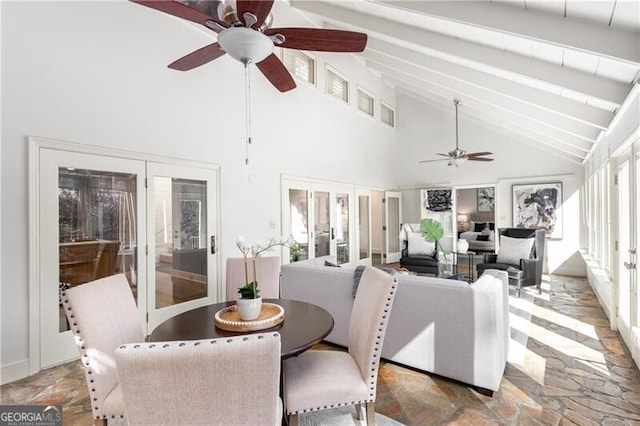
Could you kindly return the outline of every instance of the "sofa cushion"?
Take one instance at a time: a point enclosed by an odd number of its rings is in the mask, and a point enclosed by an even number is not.
[[[503,263],[515,265],[519,265],[521,259],[528,259],[530,255],[533,246],[534,240],[533,238],[514,238],[503,236],[500,239],[500,246],[497,259],[498,263]]]
[[[400,263],[404,266],[423,266],[438,267],[438,260],[432,256],[426,255],[415,255],[413,256],[408,256],[401,258]]]
[[[412,232],[408,234],[408,253],[410,256],[417,255],[432,255],[435,251],[435,243],[431,243],[424,240],[424,238],[421,233]]]

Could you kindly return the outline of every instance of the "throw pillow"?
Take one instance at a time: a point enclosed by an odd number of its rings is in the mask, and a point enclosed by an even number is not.
[[[530,255],[533,246],[534,238],[514,238],[503,236],[500,239],[500,246],[497,258],[497,262],[515,265],[519,265],[521,259],[528,259]]]
[[[478,235],[476,238],[477,241],[489,241],[489,235]]]
[[[488,222],[488,226],[491,231],[495,230],[495,223],[493,222]]]
[[[326,260],[325,259],[324,266],[333,267],[339,267],[341,266],[334,263],[330,262]]]
[[[408,246],[408,255],[433,255],[435,248],[435,243],[430,243],[424,240],[424,238],[421,233],[409,233]]]
[[[474,226],[474,232],[481,232],[483,231],[485,227],[485,223],[475,223]]]

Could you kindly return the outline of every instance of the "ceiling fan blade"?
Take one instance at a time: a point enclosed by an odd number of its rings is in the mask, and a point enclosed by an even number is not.
[[[205,64],[225,54],[226,52],[220,48],[219,44],[217,42],[201,48],[179,59],[168,65],[169,68],[181,71],[187,71]]]
[[[438,155],[446,157],[450,157],[450,155],[448,154],[440,153],[436,153],[436,155]]]
[[[229,28],[228,24],[199,10],[195,9],[173,0],[129,0],[135,3],[146,6],[153,9],[181,18],[206,26],[208,28],[212,28],[206,25],[206,21],[213,21],[225,28]]]
[[[466,155],[469,157],[484,156],[488,155],[492,155],[494,153],[490,152],[476,152],[474,153],[467,153]]]
[[[296,87],[295,83],[292,76],[278,57],[273,53],[262,61],[256,64],[258,68],[264,75],[279,91],[284,92],[288,91]]]
[[[265,30],[264,34],[269,35],[280,34],[285,37],[285,41],[277,46],[281,47],[313,51],[342,52],[362,52],[366,46],[368,36],[364,33],[340,30],[309,28],[271,28]]]
[[[438,159],[426,160],[422,160],[418,162],[420,163],[436,162],[438,161],[450,161],[450,159],[446,158],[448,159]]]
[[[494,159],[493,158],[477,157],[471,157],[466,159],[469,161],[494,161]]]
[[[237,0],[237,14],[239,19],[244,23],[244,13],[249,12],[256,16],[257,22],[251,26],[254,28],[259,28],[264,22],[272,8],[274,0]]]

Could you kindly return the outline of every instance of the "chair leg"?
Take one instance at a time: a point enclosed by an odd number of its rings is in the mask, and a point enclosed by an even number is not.
[[[288,417],[287,424],[288,422],[288,426],[298,426],[298,415],[296,414],[290,414]]]
[[[358,420],[361,421],[365,419],[363,415],[363,409],[362,404],[355,404],[356,415]]]
[[[375,426],[375,411],[374,402],[369,402],[367,403],[366,404],[366,422],[367,426]]]
[[[104,419],[95,419],[95,423],[94,421],[95,426],[108,426],[108,422],[106,418]]]

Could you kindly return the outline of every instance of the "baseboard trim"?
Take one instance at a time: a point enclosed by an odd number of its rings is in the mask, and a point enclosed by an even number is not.
[[[615,306],[613,299],[613,295],[612,291],[613,285],[606,272],[586,253],[581,250],[581,254],[586,264],[587,279],[602,308],[609,320],[611,329],[617,329],[616,323],[617,319],[614,312]]]
[[[5,384],[13,382],[29,376],[29,362],[27,358],[23,360],[4,365],[0,367],[0,384],[4,385]]]

